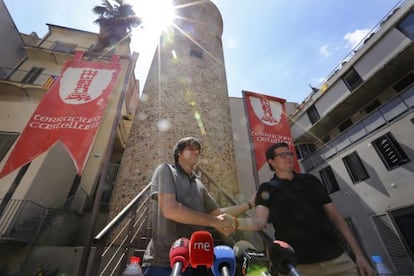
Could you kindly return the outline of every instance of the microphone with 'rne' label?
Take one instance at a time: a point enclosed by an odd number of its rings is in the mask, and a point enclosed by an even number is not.
[[[189,244],[189,253],[191,266],[194,268],[201,266],[205,266],[205,267],[209,268],[213,265],[214,259],[214,247],[213,238],[210,232],[206,231],[195,231],[191,236]]]

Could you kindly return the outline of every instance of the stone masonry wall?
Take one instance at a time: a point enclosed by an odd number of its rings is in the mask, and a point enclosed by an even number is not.
[[[200,165],[215,182],[231,195],[238,193],[238,188],[228,93],[221,38],[223,26],[221,16],[217,8],[209,1],[198,1],[180,0],[176,5],[191,2],[197,3],[178,10],[179,15],[189,20],[175,20],[179,28],[174,28],[161,37],[161,42],[154,57],[137,111],[125,152],[122,161],[116,185],[112,196],[110,216],[114,216],[146,185],[150,182],[153,171],[160,164],[166,162],[173,163],[173,147],[180,138],[188,136],[194,136],[200,139],[202,144],[202,158]]]

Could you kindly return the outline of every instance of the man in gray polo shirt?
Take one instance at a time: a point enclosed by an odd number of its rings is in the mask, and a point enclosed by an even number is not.
[[[204,227],[213,227],[225,236],[229,235],[234,231],[233,220],[223,215],[225,213],[234,216],[241,214],[254,206],[254,198],[235,206],[220,208],[208,192],[204,185],[196,176],[193,170],[197,164],[199,159],[201,148],[200,142],[195,137],[187,137],[180,140],[174,147],[174,155],[175,165],[163,164],[158,166],[153,175],[151,182],[151,196],[153,200],[152,229],[152,238],[146,249],[143,260],[144,275],[151,276],[169,276],[171,272],[169,261],[169,251],[171,246],[174,241],[180,238],[190,238],[193,231],[203,230]],[[181,275],[195,275],[193,270],[189,268]]]

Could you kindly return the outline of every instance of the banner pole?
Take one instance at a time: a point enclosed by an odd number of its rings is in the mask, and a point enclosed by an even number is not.
[[[249,114],[248,116],[246,97],[246,91],[242,91],[243,102],[246,120],[247,121],[247,125],[249,144],[250,152],[252,160],[252,166],[253,176],[255,181],[255,185],[256,191],[257,191],[261,183],[259,181],[258,170],[256,164],[256,158],[254,150],[254,146],[253,139],[251,133],[251,128],[250,121],[248,118]]]
[[[26,172],[31,163],[30,161],[29,163],[28,163],[19,169],[18,173],[1,202],[0,205],[0,219],[2,216],[4,211],[7,206],[8,203],[12,197],[17,188]]]
[[[104,161],[100,176],[95,195],[92,211],[91,218],[88,228],[83,252],[82,253],[81,260],[79,268],[78,276],[82,276],[86,275],[89,257],[94,236],[93,236],[98,215],[99,215],[100,203],[102,196],[104,192],[105,180],[112,152],[113,146],[115,142],[116,135],[118,126],[121,116],[121,112],[126,93],[128,82],[135,67],[136,62],[138,58],[138,54],[134,51],[131,61],[128,65],[123,84],[117,108],[117,110],[112,127],[110,138],[106,147]]]

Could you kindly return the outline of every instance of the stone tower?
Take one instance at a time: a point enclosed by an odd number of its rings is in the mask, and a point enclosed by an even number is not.
[[[111,216],[117,214],[150,180],[156,166],[165,162],[173,163],[173,146],[181,137],[192,136],[199,138],[202,144],[201,161],[200,167],[230,195],[236,195],[238,188],[231,123],[230,111],[222,44],[221,38],[223,29],[223,23],[219,10],[210,0],[175,0],[177,18],[173,27],[162,35],[145,84],[122,162],[111,204]]]

